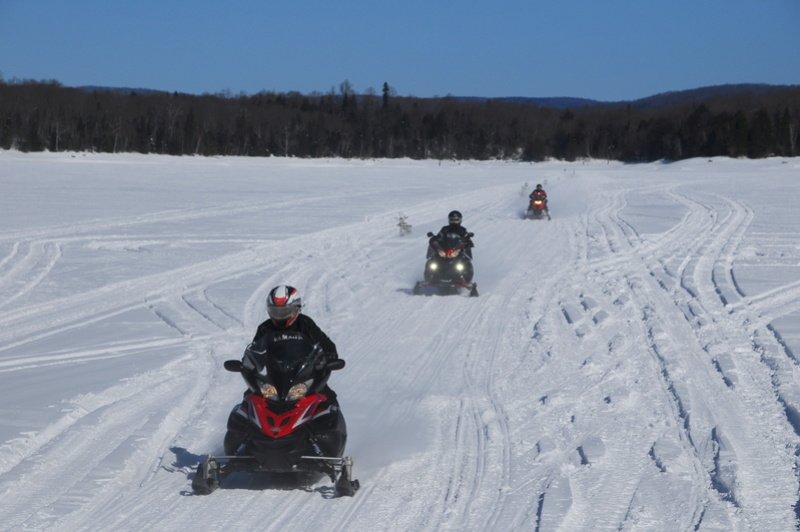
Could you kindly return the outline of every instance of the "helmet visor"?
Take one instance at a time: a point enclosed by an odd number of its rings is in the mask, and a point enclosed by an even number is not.
[[[280,306],[268,305],[268,314],[271,319],[278,320],[286,320],[290,318],[299,312],[299,307],[294,305]]]

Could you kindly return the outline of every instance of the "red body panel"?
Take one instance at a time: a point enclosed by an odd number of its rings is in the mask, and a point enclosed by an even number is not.
[[[255,395],[249,395],[246,400],[248,407],[248,417],[252,423],[256,425],[264,435],[273,438],[280,438],[292,433],[306,423],[330,411],[330,404],[325,396],[321,394],[311,394],[298,401],[293,408],[283,413],[278,413],[270,409],[270,403],[265,399]]]

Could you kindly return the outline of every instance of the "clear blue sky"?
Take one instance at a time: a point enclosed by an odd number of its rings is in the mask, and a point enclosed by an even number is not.
[[[5,79],[54,79],[68,86],[94,85],[154,89],[198,94],[225,91],[252,94],[263,91],[327,92],[348,80],[355,92],[380,91],[385,81],[401,96],[480,96],[579,97],[610,101],[635,99],[663,92],[732,83],[800,84],[800,0],[335,0],[233,0],[212,2],[203,0],[0,0],[0,75]]]

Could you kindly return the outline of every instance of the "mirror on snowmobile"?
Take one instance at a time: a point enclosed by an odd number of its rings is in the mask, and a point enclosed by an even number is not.
[[[474,233],[470,232],[465,235],[470,238],[474,236]]]
[[[227,371],[241,373],[244,369],[241,360],[226,360],[224,363],[224,367]]]
[[[430,232],[428,232],[427,235],[429,237],[433,237],[434,235],[434,233]]]
[[[329,361],[326,365],[326,369],[330,371],[333,371],[343,369],[345,366],[345,361],[342,359],[334,359],[336,360]]]

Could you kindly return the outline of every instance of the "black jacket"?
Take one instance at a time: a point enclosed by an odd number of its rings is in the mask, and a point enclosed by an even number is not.
[[[302,332],[307,335],[316,343],[320,344],[323,351],[329,359],[337,359],[338,355],[335,344],[330,339],[316,324],[311,318],[301,313],[289,327],[282,328],[277,326],[269,319],[263,322],[258,327],[252,342],[258,341],[268,330],[278,331],[285,330]]]
[[[433,246],[434,241],[451,234],[456,234],[463,238],[467,243],[466,255],[472,261],[472,250],[474,244],[468,234],[468,230],[463,226],[456,224],[452,224],[441,227],[439,233],[429,238],[429,244],[426,256],[426,259],[429,259],[437,254]]]
[[[439,232],[439,235],[442,235],[444,233],[454,233],[464,238],[467,238],[468,230],[464,227],[458,224],[451,224],[442,227]]]
[[[335,344],[329,338],[316,324],[311,318],[303,314],[299,314],[293,323],[288,327],[279,327],[274,324],[270,318],[260,324],[253,339],[253,343],[258,341],[269,331],[292,331],[301,332],[309,336],[313,342],[320,344],[324,353],[329,360],[338,359],[338,355]],[[335,404],[338,404],[337,395],[326,383],[322,393]],[[246,355],[243,360],[247,367],[248,364]],[[252,393],[248,390],[245,395]],[[327,381],[327,375],[324,380]]]
[[[474,247],[474,243],[468,235],[469,231],[464,227],[460,225],[456,224],[451,224],[442,227],[437,235],[431,238],[429,242],[431,242],[447,233],[452,233],[457,234],[466,240],[469,248]]]

